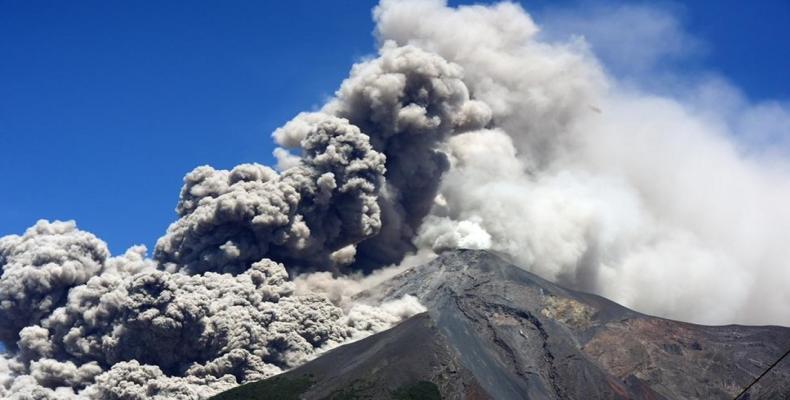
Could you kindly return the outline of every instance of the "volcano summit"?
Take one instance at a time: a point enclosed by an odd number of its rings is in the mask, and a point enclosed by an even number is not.
[[[790,347],[790,328],[771,326],[703,326],[653,317],[635,312],[601,297],[562,288],[513,265],[487,251],[459,250],[447,252],[429,263],[409,270],[358,296],[358,300],[378,302],[407,295],[415,296],[429,309],[391,329],[331,351],[298,368],[265,381],[249,384],[216,396],[215,400],[292,398],[284,395],[306,399],[400,399],[404,398],[451,399],[731,399]],[[790,359],[778,365],[741,399],[785,399],[790,397]],[[416,392],[424,397],[403,397]]]

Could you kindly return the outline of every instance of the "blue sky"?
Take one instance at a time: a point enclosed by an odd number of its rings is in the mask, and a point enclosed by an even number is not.
[[[79,226],[106,240],[115,254],[138,242],[151,246],[172,220],[183,174],[203,163],[226,169],[242,162],[272,163],[270,133],[300,111],[316,107],[338,86],[355,60],[374,51],[370,13],[375,1],[348,0],[327,2],[305,1],[275,2],[239,1],[230,3],[173,1],[105,2],[0,1],[0,182],[0,235],[22,232],[40,218],[77,220]],[[751,100],[790,99],[790,2],[767,1],[745,7],[742,1],[663,2],[658,6],[674,17],[696,45],[691,51],[670,54],[665,63],[656,64],[670,74],[693,74],[712,71],[726,78]],[[523,2],[538,21],[568,12],[583,16],[601,3]]]

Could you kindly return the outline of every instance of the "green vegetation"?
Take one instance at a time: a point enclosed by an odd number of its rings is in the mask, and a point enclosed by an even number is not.
[[[374,387],[374,383],[361,380],[355,380],[348,386],[334,392],[329,397],[330,400],[367,400],[373,398],[369,395],[364,394]]]
[[[209,400],[299,400],[301,396],[311,388],[315,382],[315,377],[310,374],[297,378],[275,377],[262,381],[255,382],[240,386],[214,396]],[[401,386],[391,392],[389,398],[396,400],[442,400],[438,387],[433,383],[426,381],[419,381],[412,384]],[[327,398],[333,400],[374,400],[375,383],[364,380],[356,380],[348,386],[332,393]]]
[[[412,385],[402,386],[393,392],[393,398],[396,400],[441,400],[441,395],[439,389],[434,383],[427,381],[420,381]]]
[[[276,377],[261,381],[251,383],[237,387],[214,396],[209,400],[299,400],[300,396],[310,388],[314,382],[312,375],[306,375],[299,378],[294,378]]]

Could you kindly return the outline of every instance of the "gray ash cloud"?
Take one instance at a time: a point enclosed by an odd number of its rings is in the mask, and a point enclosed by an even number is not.
[[[78,230],[73,222],[40,222],[21,236],[3,237],[0,247],[3,296],[0,318],[5,321],[2,340],[9,350],[5,358],[4,397],[147,399],[153,393],[162,398],[196,398],[239,383],[267,377],[298,365],[323,350],[388,327],[423,308],[413,298],[379,306],[344,304],[342,309],[320,294],[296,294],[287,272],[312,271],[368,270],[399,262],[414,247],[411,241],[431,207],[442,175],[450,164],[438,147],[448,136],[487,125],[491,116],[486,106],[471,99],[458,66],[415,47],[383,46],[380,57],[357,65],[331,102],[320,112],[300,115],[275,133],[285,163],[291,163],[279,171],[257,164],[244,164],[227,171],[201,166],[186,175],[176,211],[179,217],[157,243],[152,260],[145,257],[145,248],[135,247],[122,256],[111,257],[104,243],[91,234]]]
[[[135,246],[122,256],[110,257],[104,243],[70,223],[41,221],[22,236],[3,237],[3,288],[18,289],[13,302],[4,300],[0,318],[10,322],[3,343],[9,349],[0,366],[0,395],[5,398],[19,399],[36,398],[71,399],[79,396],[99,399],[200,398],[243,382],[265,378],[300,364],[324,350],[388,327],[402,318],[423,310],[415,300],[407,298],[394,304],[384,304],[382,308],[355,305],[342,309],[320,295],[294,294],[294,286],[283,264],[263,258],[238,274],[207,272],[200,274],[166,271],[155,261],[145,258],[145,248]],[[36,310],[36,313],[18,313],[18,310]],[[21,327],[11,334],[13,326]]]

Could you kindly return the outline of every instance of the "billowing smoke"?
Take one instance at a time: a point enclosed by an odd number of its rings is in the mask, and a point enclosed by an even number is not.
[[[564,11],[547,20],[557,23],[546,36],[518,4],[448,7],[444,1],[382,1],[374,13],[380,42],[415,46],[435,53],[464,68],[464,81],[474,97],[490,106],[494,123],[486,129],[454,136],[445,143],[452,165],[445,177],[433,210],[414,243],[438,250],[455,247],[490,248],[512,256],[519,263],[549,279],[603,295],[644,312],[701,323],[729,323],[790,324],[790,248],[785,243],[790,232],[790,169],[787,163],[790,107],[777,101],[751,105],[721,80],[681,82],[658,75],[650,64],[684,44],[685,36],[667,11],[632,8],[596,8],[591,15],[568,18],[572,11]],[[606,72],[582,37],[565,36],[550,43],[543,38],[558,37],[557,27],[582,27],[616,61],[611,52],[640,48],[626,57],[639,63],[638,68],[616,65],[614,70],[631,71],[631,78],[621,81]],[[664,81],[663,96],[649,93],[632,79],[641,73],[652,91]],[[634,35],[633,41],[621,47],[616,44]]]
[[[647,94],[608,75],[583,39],[546,42],[530,16],[516,4],[449,8],[442,0],[384,0],[375,10],[380,56],[356,64],[333,98],[317,112],[302,113],[275,132],[277,169],[247,163],[226,171],[202,165],[186,175],[176,210],[178,218],[156,244],[152,260],[141,245],[113,258],[103,242],[70,222],[39,222],[22,235],[0,238],[0,339],[9,350],[0,360],[0,397],[16,399],[196,399],[297,366],[327,349],[389,327],[424,308],[411,297],[380,305],[355,304],[352,295],[444,250],[458,248],[495,249],[549,279],[606,296],[642,311],[699,322],[788,323],[789,249],[783,242],[790,232],[790,170],[784,160],[745,148],[734,133],[750,138],[765,130],[774,138],[777,122],[790,120],[781,104],[750,106],[714,84],[679,99]],[[731,99],[722,107],[712,106],[711,97]]]
[[[75,286],[83,284],[103,269],[104,263],[109,254],[106,244],[91,234],[77,230],[74,222],[56,222],[51,224],[44,221],[40,221],[22,236],[8,236],[0,239],[0,264],[2,268],[2,279],[0,279],[0,341],[7,342],[15,340],[19,331],[26,326],[36,324],[65,302],[69,289]]]
[[[378,194],[381,228],[356,248],[355,267],[369,269],[400,262],[406,254],[415,250],[412,240],[423,219],[431,209],[442,175],[450,167],[447,155],[436,148],[452,134],[484,128],[491,120],[491,109],[482,102],[470,99],[470,94],[464,82],[461,68],[434,54],[428,53],[412,46],[397,47],[392,43],[383,43],[379,59],[356,65],[333,99],[318,113],[303,114],[274,133],[274,138],[282,148],[275,152],[286,166],[291,159],[286,149],[305,152],[305,135],[323,114],[329,114],[346,119],[367,134],[374,149],[386,155],[386,184]]]
[[[332,101],[319,112],[300,115],[275,133],[281,158],[280,173],[262,165],[244,164],[226,172],[203,166],[187,174],[176,209],[179,217],[157,243],[153,260],[145,258],[145,248],[135,247],[121,257],[110,257],[104,243],[70,223],[41,221],[22,236],[8,236],[0,242],[3,297],[0,319],[5,323],[2,339],[10,351],[3,389],[11,398],[83,396],[106,399],[202,397],[242,382],[265,378],[302,363],[321,351],[385,328],[424,309],[411,297],[376,306],[348,303],[348,289],[335,298],[317,286],[313,293],[295,294],[284,263],[290,272],[311,271],[368,270],[400,261],[416,248],[411,241],[432,206],[444,172],[449,168],[448,156],[437,148],[450,136],[483,128],[490,122],[491,112],[485,104],[471,99],[459,67],[417,47],[384,45],[379,58],[356,65]],[[358,285],[357,280],[347,279],[346,287]]]
[[[300,364],[324,350],[386,328],[424,309],[410,296],[377,307],[359,304],[334,304],[325,296],[307,293],[297,294],[284,266],[264,257],[237,274],[209,272],[194,274],[164,271],[161,265],[145,257],[145,249],[138,245],[120,257],[110,257],[103,242],[76,228],[74,223],[40,221],[21,237],[11,236],[0,239],[4,270],[2,280],[4,299],[0,313],[6,334],[3,340],[11,355],[0,360],[0,395],[4,398],[72,398],[79,396],[98,399],[201,398],[244,382],[266,378]]]
[[[265,256],[299,265],[317,266],[329,264],[332,252],[376,234],[381,228],[381,217],[376,198],[381,186],[385,169],[385,156],[372,149],[366,136],[346,120],[322,115],[302,140],[305,155],[298,164],[278,175],[270,169],[255,165],[243,165],[228,171],[216,171],[208,167],[201,167],[188,174],[177,209],[181,218],[170,226],[166,235],[158,241],[155,256],[161,263],[173,263],[188,272],[197,273],[207,271],[236,272],[245,270],[252,263]]]
[[[286,263],[292,269],[325,269],[328,265],[354,262],[357,267],[368,269],[399,262],[407,252],[416,250],[411,241],[426,214],[430,211],[442,175],[449,167],[447,155],[436,148],[451,134],[483,128],[490,120],[490,109],[482,103],[471,99],[459,67],[413,46],[396,47],[385,43],[378,59],[356,65],[331,102],[318,113],[303,113],[275,132],[282,176],[263,166],[243,165],[229,171],[216,171],[209,167],[201,167],[188,174],[177,209],[180,217],[157,244],[155,258],[163,263],[175,263],[190,272],[215,271],[241,271],[263,256]]]

